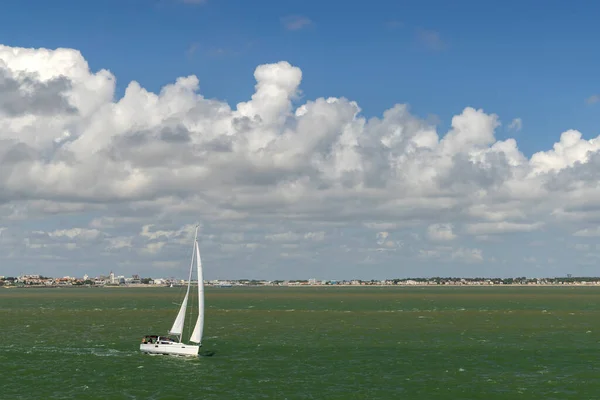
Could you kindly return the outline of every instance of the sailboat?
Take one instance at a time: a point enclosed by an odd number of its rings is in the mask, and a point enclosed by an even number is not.
[[[171,328],[166,336],[154,335],[148,335],[143,338],[140,347],[140,351],[151,354],[173,355],[186,356],[198,356],[201,345],[204,323],[204,290],[202,266],[199,247],[197,239],[198,229],[198,224],[196,228],[191,262],[190,266],[187,290],[175,320]],[[197,345],[182,343],[186,313],[190,296],[192,272],[195,260],[197,268],[198,294],[198,317],[189,341],[197,344]]]

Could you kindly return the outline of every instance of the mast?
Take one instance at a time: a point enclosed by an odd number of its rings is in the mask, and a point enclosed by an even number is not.
[[[194,242],[189,272],[187,289],[186,294],[180,308],[177,316],[172,327],[169,331],[169,334],[178,335],[179,337],[179,342],[181,343],[186,311],[189,295],[191,285],[191,281],[193,265],[195,254],[196,246],[196,242],[198,231],[199,225],[196,225]]]

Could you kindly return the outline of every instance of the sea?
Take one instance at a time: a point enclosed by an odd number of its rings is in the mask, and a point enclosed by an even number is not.
[[[138,349],[143,335],[167,333],[176,315],[181,292],[178,288],[96,288],[0,289],[0,399],[277,399],[487,399],[600,399],[600,287],[239,287],[207,289],[204,339],[200,358],[142,355]]]

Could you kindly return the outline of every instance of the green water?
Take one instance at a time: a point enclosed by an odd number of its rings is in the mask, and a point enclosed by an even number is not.
[[[166,333],[177,312],[178,289],[111,289],[89,288],[67,289],[0,289],[0,399],[488,399],[600,399],[600,369],[598,361],[600,346],[600,288],[571,287],[523,288],[207,288],[206,298],[207,310],[203,349],[214,351],[214,356],[195,359],[142,355],[138,344],[145,334]]]

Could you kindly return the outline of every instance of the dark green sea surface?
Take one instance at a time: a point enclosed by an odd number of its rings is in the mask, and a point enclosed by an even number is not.
[[[179,288],[156,288],[0,289],[0,399],[454,399],[600,399],[600,288],[586,287],[418,288],[207,288],[207,309],[203,351],[214,351],[213,357],[187,358],[142,355],[138,343],[145,334],[166,333],[177,312]]]

